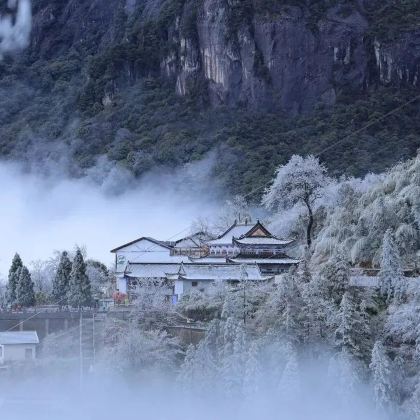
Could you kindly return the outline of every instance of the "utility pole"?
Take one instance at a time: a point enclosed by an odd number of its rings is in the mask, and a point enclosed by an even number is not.
[[[80,313],[79,326],[79,366],[80,364],[79,380],[80,390],[82,389],[83,383],[83,372],[84,368],[83,363],[83,313],[81,308],[79,308]]]
[[[246,323],[246,292],[245,283],[243,280],[243,316],[244,326]]]
[[[248,277],[248,274],[246,270],[246,266],[247,265],[243,264],[241,266],[241,271],[240,276],[243,287],[243,316],[244,326],[246,323],[246,285]]]
[[[93,367],[95,366],[96,362],[96,350],[95,333],[95,313],[93,310],[92,319],[92,323],[93,321],[92,328],[92,335],[93,353],[93,361],[92,363]]]

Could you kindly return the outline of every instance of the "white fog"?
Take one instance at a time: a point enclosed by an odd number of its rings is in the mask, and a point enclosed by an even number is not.
[[[420,420],[420,177],[418,65],[419,6],[415,0],[358,2],[249,0],[0,0],[0,420]],[[161,249],[150,259],[150,243]],[[158,242],[183,238],[175,244]]]
[[[195,219],[211,217],[217,207],[218,195],[210,184],[206,187],[200,186],[195,180],[205,178],[208,173],[207,162],[197,164],[184,169],[146,175],[142,180],[134,180],[123,170],[115,170],[109,174],[102,172],[102,167],[95,168],[85,177],[78,179],[67,179],[56,170],[48,175],[31,172],[24,172],[19,164],[2,162],[0,166],[0,177],[2,184],[3,204],[0,211],[0,230],[4,239],[0,241],[0,278],[7,273],[13,255],[18,251],[27,262],[39,259],[48,259],[55,250],[73,249],[76,245],[86,247],[89,256],[99,260],[108,265],[113,262],[111,249],[142,236],[151,236],[162,240],[177,239],[190,233],[191,224]]]

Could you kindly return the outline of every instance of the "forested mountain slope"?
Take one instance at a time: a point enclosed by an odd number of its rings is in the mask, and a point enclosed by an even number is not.
[[[381,1],[297,0],[33,0],[34,17],[31,44],[26,50],[0,62],[0,156],[39,163],[64,159],[72,175],[80,175],[103,154],[139,175],[157,165],[175,166],[205,157],[209,151],[217,150],[216,174],[233,192],[247,192],[271,178],[277,165],[286,161],[292,153],[315,153],[418,95],[420,56],[420,2],[416,0]],[[323,153],[321,157],[335,173],[360,174],[382,170],[400,159],[412,156],[420,144],[419,102],[413,102],[395,115]]]

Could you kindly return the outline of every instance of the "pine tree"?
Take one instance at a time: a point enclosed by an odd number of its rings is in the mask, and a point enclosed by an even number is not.
[[[92,302],[91,287],[89,279],[86,273],[86,265],[84,261],[83,256],[79,248],[74,258],[72,265],[72,269],[70,275],[69,289],[68,296],[68,301],[71,306],[74,307],[80,308],[84,306],[90,306]]]
[[[259,347],[257,341],[253,341],[249,349],[246,359],[245,368],[245,372],[243,386],[243,391],[246,396],[251,396],[257,394],[259,390],[259,385],[261,377],[261,367],[259,361]]]
[[[302,259],[298,266],[296,274],[297,276],[297,284],[299,288],[309,283],[312,279],[312,275],[310,267],[310,263],[311,255],[309,248],[306,248]]]
[[[17,297],[16,294],[16,290],[18,282],[19,273],[17,273],[20,268],[22,268],[23,264],[19,254],[16,253],[12,261],[11,266],[9,270],[7,290],[7,303],[10,305],[15,305]]]
[[[18,281],[16,289],[16,303],[23,307],[30,307],[35,305],[35,301],[34,284],[31,278],[29,271],[26,266],[23,266],[17,270],[16,274],[18,274]]]
[[[237,361],[235,351],[235,342],[237,338],[237,326],[233,318],[229,317],[225,322],[223,330],[223,343],[219,353],[221,362],[220,367],[220,372],[226,393],[229,395],[234,395],[238,389],[237,384]],[[238,346],[239,342],[236,342],[236,346]]]
[[[291,343],[288,343],[287,348],[287,355],[286,353],[287,361],[279,385],[279,389],[283,397],[287,400],[294,400],[298,398],[300,389],[299,367],[298,362],[296,351]]]
[[[391,362],[386,353],[383,344],[378,340],[373,347],[371,362],[369,366],[372,373],[372,378],[375,396],[375,401],[378,408],[385,409],[391,404],[392,398],[392,373]]]
[[[188,391],[192,389],[194,385],[196,372],[195,371],[196,354],[196,350],[194,345],[190,344],[186,352],[184,360],[182,364],[178,378],[183,388]]]
[[[359,307],[359,314],[360,320],[358,332],[358,338],[360,349],[360,355],[362,360],[366,361],[369,359],[371,352],[372,344],[371,339],[370,316],[367,310],[367,303],[363,299]]]
[[[338,327],[336,330],[336,343],[339,349],[360,360],[366,360],[366,349],[369,348],[369,320],[363,304],[359,309],[356,301],[356,297],[354,292],[347,291],[343,296],[340,306]]]
[[[304,311],[302,311],[304,304],[300,291],[297,286],[296,281],[297,274],[293,270],[283,277],[281,284],[279,286],[280,295],[284,303],[284,310],[282,314],[282,323],[281,330],[287,341],[298,343],[302,340],[304,325]]]
[[[396,245],[393,238],[391,229],[388,229],[384,235],[381,260],[381,265],[379,275],[379,283],[380,293],[386,300],[389,303],[394,296],[399,301],[405,300],[406,288],[406,283],[401,266],[401,259]]]
[[[334,253],[334,254],[321,270],[321,276],[322,284],[321,284],[325,297],[329,299],[338,305],[349,286],[350,278],[350,266],[343,253],[339,250]]]
[[[334,334],[334,323],[332,319],[335,321],[337,310],[334,302],[333,302],[325,296],[321,285],[322,280],[319,276],[315,276],[305,287],[303,291],[303,297],[305,306],[304,329],[304,341],[308,344],[313,351],[317,351],[325,338]]]
[[[57,304],[61,306],[67,304],[67,297],[69,293],[70,276],[72,268],[72,264],[68,256],[68,254],[65,250],[61,255],[60,261],[58,266],[56,274],[53,281],[53,285],[52,296],[54,300]]]
[[[355,391],[360,385],[359,363],[354,358],[346,349],[344,349],[336,355],[334,357],[330,362],[329,371],[329,375],[334,381],[334,389],[341,398],[344,403],[348,404],[354,396]]]

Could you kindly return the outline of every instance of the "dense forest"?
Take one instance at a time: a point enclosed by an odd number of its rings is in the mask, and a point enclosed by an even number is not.
[[[413,156],[420,143],[418,136],[419,104],[415,101],[363,131],[356,131],[416,97],[419,62],[418,1],[367,1],[342,2],[338,0],[300,1],[145,0],[131,1],[40,1],[33,1],[33,25],[30,45],[18,53],[6,54],[0,65],[0,91],[3,99],[0,108],[0,156],[24,161],[33,167],[45,169],[45,162],[58,162],[73,176],[80,176],[103,155],[139,176],[154,167],[165,166],[173,167],[204,158],[210,151],[218,153],[214,174],[231,192],[243,194],[271,179],[277,166],[286,162],[292,154],[318,153],[334,174],[360,175],[385,169],[399,160]],[[324,150],[336,141],[342,141],[332,149]]]

